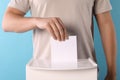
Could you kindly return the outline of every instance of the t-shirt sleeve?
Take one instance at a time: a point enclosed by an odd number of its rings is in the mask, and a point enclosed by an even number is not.
[[[29,11],[30,7],[29,2],[29,0],[10,0],[9,5],[8,3],[8,7],[16,8],[17,9],[25,13]]]
[[[110,0],[95,0],[94,10],[94,14],[98,14],[112,10],[112,6],[111,5]]]

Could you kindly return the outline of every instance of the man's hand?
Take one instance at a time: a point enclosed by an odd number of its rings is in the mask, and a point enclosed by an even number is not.
[[[67,31],[61,19],[57,17],[50,17],[48,18],[36,18],[36,23],[35,23],[38,28],[41,29],[45,29],[50,33],[53,38],[60,41],[65,41],[63,40],[68,39],[68,36]]]
[[[105,80],[116,80],[116,74],[109,72],[108,72],[105,78]]]

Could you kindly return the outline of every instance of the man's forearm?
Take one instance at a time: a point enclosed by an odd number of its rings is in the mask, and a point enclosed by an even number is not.
[[[103,14],[105,15],[100,16],[102,15],[97,16],[100,18],[98,20],[99,24],[99,28],[102,40],[104,50],[106,57],[107,62],[108,70],[109,73],[113,73],[111,74],[114,75],[116,74],[116,39],[114,25],[112,21],[112,20],[111,16],[109,12],[105,13]]]
[[[113,25],[107,24],[105,25],[103,25],[103,29],[102,27],[100,31],[102,40],[105,53],[108,67],[108,71],[113,72],[115,73],[116,71],[116,42],[115,33]]]
[[[33,29],[36,28],[36,18],[28,18],[23,16],[26,14],[14,8],[9,7],[6,11],[3,19],[2,28],[3,26],[4,31],[11,32],[25,32]]]
[[[4,31],[9,32],[25,32],[36,28],[39,29],[43,29],[49,32],[52,37],[56,40],[63,41],[66,39],[68,39],[68,36],[67,31],[64,24],[60,18],[58,17],[49,17],[45,18],[37,17],[30,18],[24,17],[25,13],[15,8],[9,7],[8,8],[4,16],[3,20],[3,24],[2,24]]]
[[[31,30],[35,28],[35,22],[34,18],[28,18],[17,15],[10,14],[6,14],[3,20],[3,27],[4,31],[11,32],[25,32]]]

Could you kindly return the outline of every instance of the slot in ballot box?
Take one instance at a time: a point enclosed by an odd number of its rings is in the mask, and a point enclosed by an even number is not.
[[[63,42],[59,42],[54,40],[54,39],[51,38],[50,40],[51,46],[51,59],[49,64],[45,64],[48,63],[44,60],[42,60],[38,61],[39,65],[36,65],[37,60],[33,59],[31,59],[29,63],[26,66],[26,80],[97,80],[97,65],[91,58],[85,59],[77,59],[77,37],[75,36],[70,36],[69,39]]]

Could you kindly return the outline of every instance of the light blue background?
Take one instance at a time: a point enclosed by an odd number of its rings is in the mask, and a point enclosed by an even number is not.
[[[10,1],[8,0],[1,0],[0,3],[0,80],[25,80],[25,66],[28,61],[29,61],[32,56],[32,31],[31,31],[24,33],[19,34],[17,33],[7,33],[3,32],[2,27],[2,19],[8,3]],[[119,67],[120,67],[120,36],[120,8],[119,10],[120,4],[120,0],[112,0],[111,3],[113,7],[112,13],[113,19],[115,25],[117,37],[118,44],[117,42],[118,50],[117,59],[117,80],[120,80],[120,68],[118,68]],[[100,73],[99,80],[103,80],[105,76],[106,72],[106,65],[105,58],[103,50],[101,43],[101,42],[98,30],[96,23],[95,24],[95,31],[94,36],[95,34],[95,41],[94,39],[96,52],[97,54],[98,64],[100,68]],[[29,12],[27,15],[28,16],[30,16]]]

